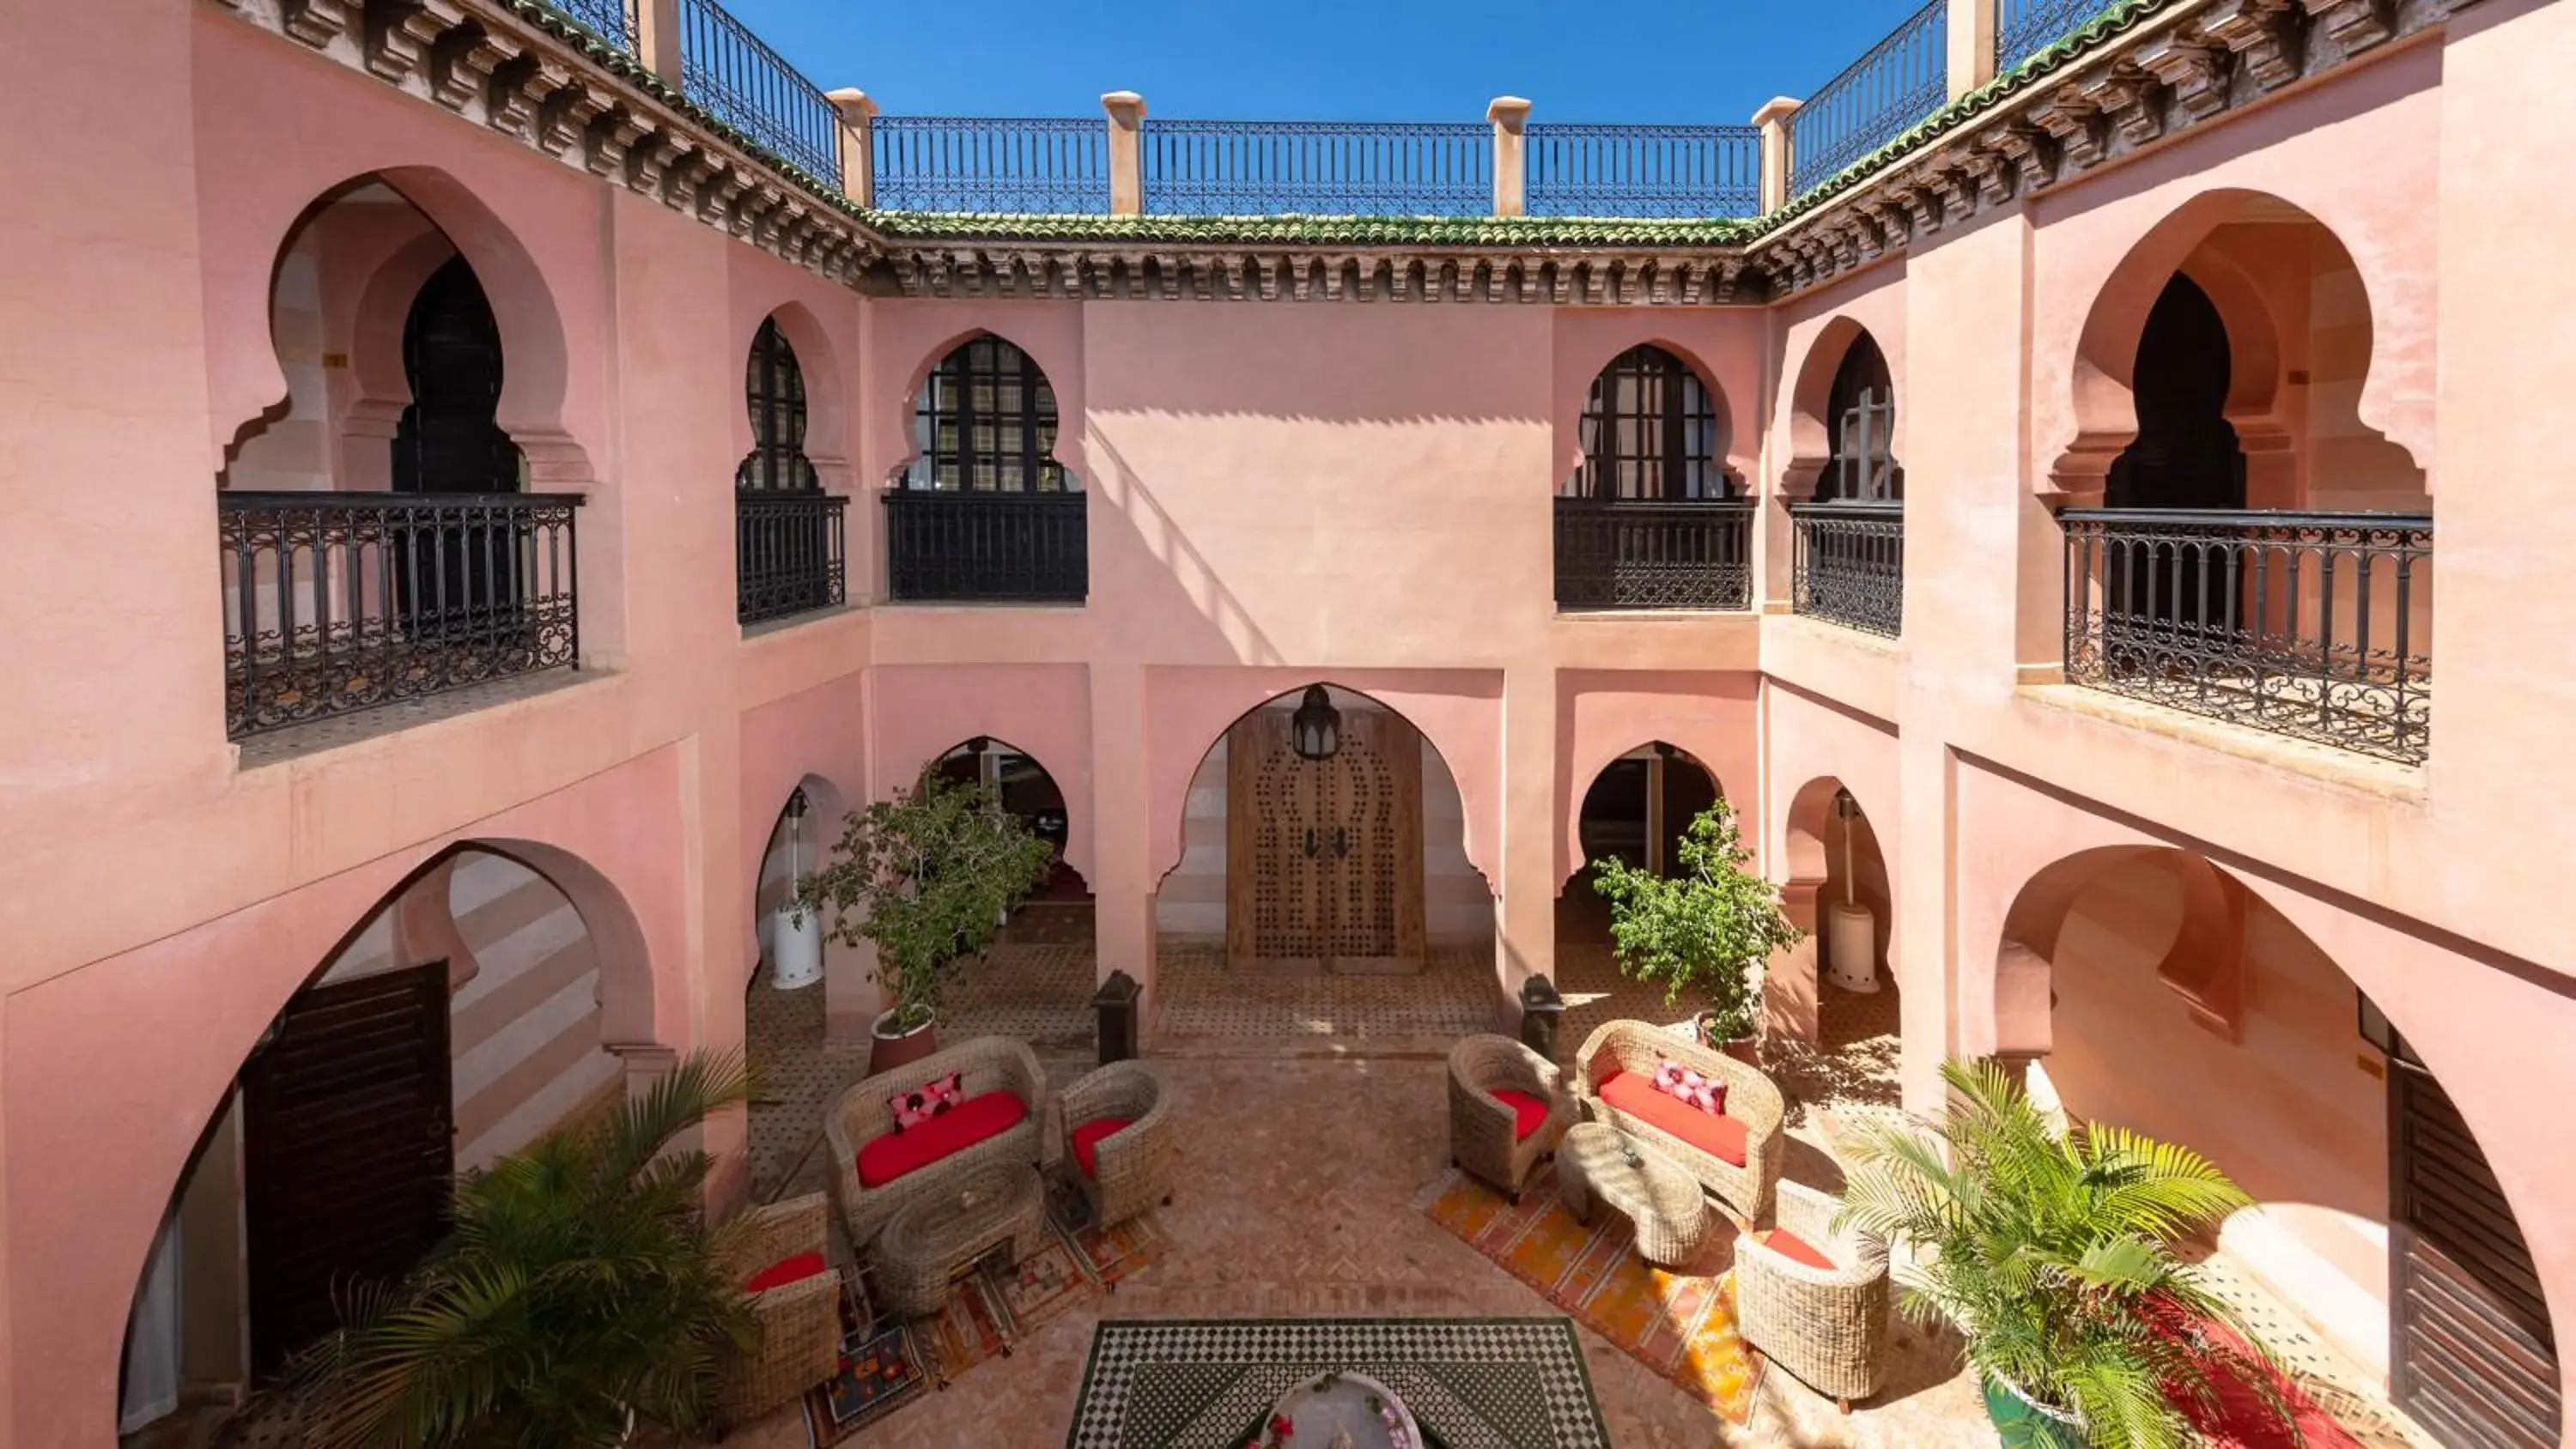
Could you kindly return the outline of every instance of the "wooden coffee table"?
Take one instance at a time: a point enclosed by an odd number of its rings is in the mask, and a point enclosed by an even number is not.
[[[956,1277],[989,1254],[1004,1249],[1014,1265],[1040,1250],[1046,1228],[1043,1185],[1035,1168],[1025,1164],[1006,1164],[974,1174],[956,1186],[901,1206],[886,1222],[868,1249],[883,1307],[898,1316],[916,1318],[933,1314],[946,1305]]]
[[[1568,1209],[1588,1225],[1593,1221],[1595,1204],[1606,1204],[1625,1215],[1634,1225],[1637,1251],[1649,1261],[1670,1266],[1685,1265],[1695,1257],[1706,1237],[1711,1216],[1700,1184],[1688,1173],[1646,1145],[1603,1123],[1587,1122],[1570,1127],[1558,1149],[1556,1161],[1560,1193]]]

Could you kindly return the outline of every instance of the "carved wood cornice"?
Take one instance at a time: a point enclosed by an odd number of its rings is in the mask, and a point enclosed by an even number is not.
[[[2293,82],[2325,74],[2393,40],[2436,27],[2474,0],[2183,0],[2160,9],[2028,83],[1999,80],[2011,93],[1775,228],[1748,248],[1752,270],[1773,297],[1787,296],[1831,280],[1948,225],[2065,184],[2137,150],[2247,105]]]
[[[1190,218],[969,218],[860,212],[824,182],[784,166],[576,27],[536,16],[525,0],[201,0],[522,142],[538,153],[619,184],[809,270],[871,295],[1707,306],[1778,299],[1833,280],[1996,208],[2007,207],[2442,21],[2477,0],[2172,0],[2116,20],[2119,30],[1991,84],[1763,224],[1566,223],[1349,219],[1348,224],[1254,220],[1223,236]]]
[[[536,21],[502,0],[428,0],[370,5],[364,0],[205,0],[215,7],[273,31],[407,93],[481,123],[544,156],[619,184],[826,278],[851,286],[883,255],[878,239],[853,210],[707,121],[623,59],[613,62],[571,25]]]

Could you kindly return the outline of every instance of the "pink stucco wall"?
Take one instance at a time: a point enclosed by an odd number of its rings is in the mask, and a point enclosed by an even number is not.
[[[1037,755],[1068,794],[1075,864],[1098,896],[1100,965],[1152,978],[1153,890],[1178,859],[1191,772],[1242,711],[1319,680],[1367,693],[1419,726],[1457,783],[1465,855],[1496,896],[1496,997],[1554,964],[1553,900],[1572,864],[1574,808],[1603,760],[1661,738],[1709,762],[1773,879],[1806,884],[1823,781],[1861,799],[1882,857],[1910,1102],[1929,1106],[1941,1056],[1995,1046],[2005,923],[2033,880],[2094,849],[2187,849],[2218,865],[2336,972],[2380,1000],[2474,1123],[2537,1255],[2563,1338],[2576,1342],[2576,1179],[2533,1102],[2575,1088],[2576,986],[2553,900],[2576,794],[2556,732],[2576,708],[2576,580],[2556,558],[2564,491],[2518,485],[2558,447],[2551,379],[2576,369],[2575,283],[2529,260],[2576,221],[2576,199],[2515,155],[2576,123],[2553,59],[2576,45],[2576,9],[2490,0],[2428,39],[1782,303],[1687,310],[1483,305],[898,300],[860,297],[213,8],[97,0],[13,21],[0,112],[22,139],[0,242],[0,501],[23,548],[0,574],[0,635],[24,686],[0,703],[0,1444],[105,1445],[126,1302],[184,1157],[260,1025],[405,876],[454,841],[517,842],[576,901],[602,954],[604,1038],[674,1050],[739,1042],[763,844],[800,780],[837,812],[908,782],[938,750],[985,733]],[[581,490],[582,671],[533,696],[287,756],[225,744],[206,508],[224,446],[287,393],[269,280],[299,216],[338,186],[373,173],[414,203],[473,263],[500,315],[510,377],[502,412],[541,486]],[[2441,689],[2432,761],[2410,772],[2227,730],[2058,685],[2058,533],[2043,506],[2124,428],[2120,359],[2163,276],[2204,245],[2233,255],[2310,378],[2282,430],[2323,482],[2393,497],[2396,456],[2442,486]],[[1685,356],[1724,400],[1730,461],[1765,495],[1761,610],[1740,615],[1560,616],[1552,606],[1550,500],[1571,464],[1581,394],[1602,361],[1649,340]],[[912,391],[948,346],[989,330],[1029,350],[1058,393],[1061,457],[1090,496],[1092,598],[1068,608],[885,608],[876,493],[910,456]],[[1889,355],[1909,494],[1905,638],[1879,642],[1786,614],[1784,482],[1818,459],[1814,393],[1860,328]],[[733,622],[732,471],[748,445],[742,351],[775,314],[806,366],[817,469],[850,503],[851,608],[745,634]],[[320,336],[352,340],[331,404],[384,399],[382,329],[403,246],[364,277],[322,273]],[[2125,978],[2055,1023],[2077,1080],[2136,1060],[2086,1013],[2138,985]],[[2322,1071],[2336,1031],[2312,1011],[2295,1052],[2249,1032],[2255,1079]],[[2247,220],[2329,235],[2350,266],[2272,267]],[[832,1021],[846,1031],[873,1003],[834,961]],[[2262,1168],[2267,1129],[2249,1118],[2227,1151]],[[368,486],[343,443],[336,486]]]

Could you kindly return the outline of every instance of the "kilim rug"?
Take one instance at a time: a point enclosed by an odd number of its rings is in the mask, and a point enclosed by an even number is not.
[[[1617,1212],[1598,1213],[1599,1225],[1587,1228],[1562,1205],[1552,1162],[1533,1177],[1518,1206],[1484,1183],[1454,1169],[1433,1184],[1416,1203],[1437,1223],[1583,1324],[1740,1427],[1750,1416],[1760,1371],[1738,1331],[1731,1269],[1732,1235],[1721,1226],[1690,1270],[1672,1271],[1646,1264],[1633,1250],[1633,1230]]]
[[[1608,1449],[1609,1444],[1574,1327],[1563,1318],[1525,1319],[1109,1320],[1097,1325],[1066,1449],[1240,1449],[1246,1433],[1287,1390],[1326,1370],[1356,1371],[1378,1380],[1402,1398],[1436,1449]]]
[[[1087,1200],[1069,1182],[1049,1181],[1050,1233],[1040,1250],[1015,1266],[988,1259],[965,1275],[940,1313],[906,1324],[872,1312],[873,1283],[867,1274],[844,1274],[842,1365],[834,1379],[806,1393],[802,1406],[810,1444],[817,1449],[838,1442],[905,1403],[924,1385],[942,1388],[980,1363],[1011,1352],[1014,1341],[1055,1317],[1094,1300],[1161,1257],[1168,1241],[1154,1212],[1105,1230],[1093,1223]]]

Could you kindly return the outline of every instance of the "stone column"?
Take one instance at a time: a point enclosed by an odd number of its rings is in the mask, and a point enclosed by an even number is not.
[[[1102,980],[1122,969],[1143,988],[1143,1020],[1148,1037],[1159,990],[1154,930],[1156,881],[1152,873],[1152,825],[1140,803],[1149,799],[1147,678],[1143,667],[1127,663],[1099,663],[1088,671],[1094,802],[1140,802],[1134,809],[1097,804],[1087,825],[1092,833],[1091,883],[1095,902],[1096,977]]]
[[[1990,82],[1996,75],[1996,30],[2000,0],[1948,0],[1946,12],[1947,95],[1953,101]]]
[[[1533,103],[1525,99],[1505,95],[1489,102],[1488,117],[1493,126],[1492,159],[1493,214],[1499,218],[1525,215],[1526,177],[1524,128]]]
[[[1141,125],[1146,113],[1145,99],[1130,90],[1107,93],[1101,99],[1108,118],[1108,155],[1110,174],[1110,210],[1112,215],[1140,215],[1143,211]]]
[[[1503,1031],[1517,1030],[1519,988],[1528,977],[1543,974],[1555,979],[1556,897],[1561,884],[1556,851],[1564,813],[1558,785],[1559,764],[1557,758],[1558,687],[1555,669],[1543,663],[1506,670],[1503,692],[1501,826],[1496,945],[1497,1019]]]
[[[683,85],[682,32],[679,0],[636,0],[634,11],[636,23],[636,56],[643,65],[666,83],[676,88]]]
[[[827,95],[840,120],[839,155],[845,197],[862,208],[875,206],[872,126],[879,107],[861,90],[844,88]]]
[[[1781,887],[1783,914],[1805,934],[1796,945],[1774,953],[1765,964],[1763,983],[1763,1030],[1766,1036],[1792,1038],[1813,1045],[1819,1038],[1818,899],[1819,881],[1793,881]]]
[[[1760,187],[1761,209],[1766,214],[1776,211],[1787,203],[1792,166],[1790,120],[1803,104],[1796,98],[1776,97],[1754,113],[1751,123],[1760,129],[1762,157]]]

